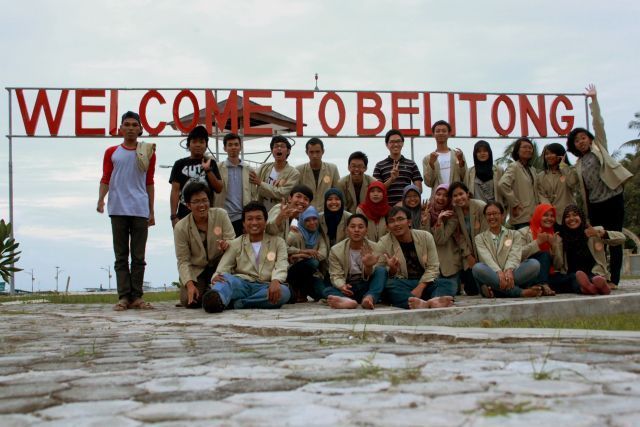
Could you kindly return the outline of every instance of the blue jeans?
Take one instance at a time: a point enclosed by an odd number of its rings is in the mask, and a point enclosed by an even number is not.
[[[549,285],[550,277],[550,270],[552,263],[552,257],[550,253],[541,251],[536,253],[529,258],[534,259],[538,261],[540,265],[540,270],[537,278],[536,283],[541,284],[545,283]]]
[[[540,268],[540,263],[536,260],[531,258],[524,261],[513,271],[515,286],[507,290],[501,290],[499,284],[500,282],[498,274],[487,265],[480,262],[476,263],[472,269],[473,275],[479,285],[489,285],[493,291],[495,297],[520,297],[523,289],[527,288],[536,282]]]
[[[375,303],[379,301],[387,279],[387,270],[383,267],[379,266],[375,268],[368,281],[361,280],[349,282],[352,291],[354,295],[351,298],[360,303],[365,296],[370,295]],[[325,298],[331,295],[342,297],[346,296],[337,288],[333,286],[327,286],[324,290],[324,296]]]
[[[223,303],[227,308],[230,304],[236,309],[249,309],[253,308],[270,309],[275,309],[279,308],[288,301],[291,295],[289,289],[286,285],[281,284],[281,295],[277,304],[270,303],[268,299],[268,291],[269,283],[251,282],[228,273],[223,273],[224,282],[217,282],[213,284],[212,289],[218,292]]]
[[[386,294],[391,304],[395,307],[408,309],[408,299],[413,296],[411,293],[420,282],[419,279],[405,279],[395,278],[387,281],[385,289]],[[436,278],[432,284],[425,288],[420,298],[426,300],[441,296],[456,296],[458,288],[457,275],[449,278],[440,277]]]

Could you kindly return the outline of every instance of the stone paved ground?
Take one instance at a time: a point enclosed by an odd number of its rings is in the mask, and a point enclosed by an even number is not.
[[[438,327],[331,324],[321,322],[326,315],[350,316],[317,304],[294,305],[278,311],[231,311],[218,315],[176,308],[165,302],[152,311],[113,312],[108,305],[19,305],[0,307],[0,426],[121,426],[310,425],[523,426],[640,426],[640,332],[510,330]],[[397,312],[392,307],[375,311]]]

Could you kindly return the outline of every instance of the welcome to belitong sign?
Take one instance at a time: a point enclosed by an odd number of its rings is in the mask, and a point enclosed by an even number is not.
[[[481,93],[430,91],[305,90],[271,89],[90,88],[9,88],[10,137],[117,137],[120,114],[128,110],[139,111],[145,135],[152,137],[172,137],[185,134],[199,124],[204,124],[211,134],[232,132],[251,137],[285,133],[300,137],[369,138],[382,135],[390,128],[400,129],[407,137],[430,137],[432,123],[440,119],[447,120],[453,127],[453,136],[465,138],[504,138],[526,136],[541,138],[557,138],[568,134],[575,125],[588,126],[588,110],[585,97],[581,94]]]

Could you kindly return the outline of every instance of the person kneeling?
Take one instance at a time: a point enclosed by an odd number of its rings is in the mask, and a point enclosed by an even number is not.
[[[457,282],[439,278],[439,260],[435,242],[433,237],[428,231],[410,229],[411,213],[406,207],[394,206],[387,216],[387,226],[390,232],[380,239],[379,248],[383,251],[389,269],[388,274],[390,278],[387,282],[385,290],[393,306],[407,309],[447,307],[453,305],[453,297],[457,291]]]
[[[324,293],[331,307],[339,309],[355,309],[359,303],[366,309],[374,309],[383,290],[387,277],[387,271],[383,266],[377,265],[380,257],[374,252],[375,244],[366,238],[368,222],[367,218],[361,214],[353,214],[347,221],[347,234],[348,238],[332,247],[329,256],[329,263],[330,279],[333,286],[326,287]]]
[[[480,261],[473,266],[472,271],[474,278],[480,286],[480,293],[485,297],[538,297],[543,293],[540,286],[530,286],[536,282],[540,267],[540,263],[536,260],[531,258],[521,262],[522,246],[521,234],[517,231],[506,229],[503,225],[505,211],[503,205],[497,202],[490,202],[485,207],[483,212],[490,228],[476,236],[475,240]]]
[[[235,233],[227,212],[220,208],[210,208],[210,188],[202,182],[193,182],[186,185],[183,192],[184,199],[187,207],[191,212],[176,224],[174,230],[174,241],[180,281],[180,301],[183,308],[200,308],[202,304],[201,297],[210,287],[210,280],[224,252],[229,246],[229,241],[235,238]]]
[[[229,307],[240,309],[260,308],[269,309],[279,308],[288,301],[291,295],[289,289],[284,283],[286,279],[288,264],[286,243],[282,238],[265,234],[265,229],[268,215],[265,206],[258,202],[250,202],[242,209],[242,218],[245,234],[231,241],[220,262],[212,279],[213,288],[204,294],[202,304],[206,312],[220,312]]]

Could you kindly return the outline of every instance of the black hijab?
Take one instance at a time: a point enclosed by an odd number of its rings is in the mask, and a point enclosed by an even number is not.
[[[475,173],[477,178],[481,180],[482,182],[486,182],[493,179],[493,156],[491,148],[488,142],[483,140],[479,140],[474,146],[473,153],[473,158],[475,169]],[[489,158],[485,161],[479,161],[477,158],[477,152],[479,148],[484,148],[488,150],[489,154]]]

